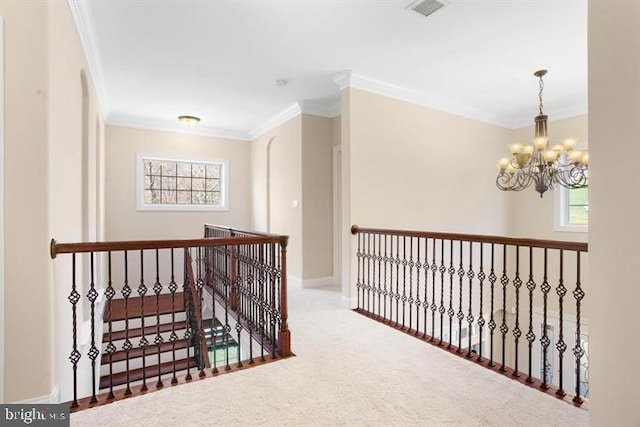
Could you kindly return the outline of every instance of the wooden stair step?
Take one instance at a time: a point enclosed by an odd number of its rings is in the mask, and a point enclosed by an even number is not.
[[[143,353],[143,348],[137,347],[129,351],[129,360],[131,360],[142,357]],[[113,363],[126,360],[126,352],[123,350],[115,352],[112,356],[112,361]],[[151,343],[146,347],[145,356],[158,354],[158,346],[152,343]],[[190,345],[188,340],[184,339],[180,339],[175,342],[175,350],[187,348]],[[173,346],[171,342],[165,342],[160,345],[160,353],[165,353],[173,350]],[[103,352],[101,361],[103,366],[108,366],[109,362],[109,354]]]
[[[161,294],[158,303],[158,309],[156,309],[157,298],[155,294],[145,296],[143,301],[144,311],[144,317],[153,316],[166,314],[170,314],[174,311],[177,313],[185,311],[184,296],[184,292],[175,292],[174,310],[172,309],[171,294]],[[141,297],[137,296],[132,296],[128,298],[127,316],[125,316],[125,298],[112,299],[109,303],[105,304],[103,318],[105,322],[124,320],[128,317],[130,319],[141,317]]]
[[[197,368],[198,364],[195,358],[191,357],[187,360],[186,358],[175,361],[176,367],[176,372],[187,370],[187,367],[193,368]],[[152,365],[146,367],[144,371],[146,375],[147,381],[156,381],[158,374],[158,365]],[[127,376],[126,372],[121,372],[113,374],[113,386],[119,386],[127,383]],[[129,371],[129,383],[139,381],[143,379],[143,368],[139,368]],[[170,361],[160,364],[160,371],[161,375],[173,373],[173,362]],[[105,375],[100,378],[100,389],[106,389],[110,387],[109,379],[109,375]]]
[[[178,331],[183,330],[187,328],[187,320],[175,322],[175,330],[172,323],[161,324],[159,330],[160,333],[169,332],[173,330]],[[111,336],[112,341],[124,340],[127,336],[125,330],[119,330],[117,331],[112,331]],[[144,335],[148,337],[151,336],[155,338],[158,332],[158,327],[154,325],[152,326],[145,326],[144,331]],[[129,329],[128,337],[133,338],[142,336],[142,328]],[[109,333],[105,332],[103,335],[103,343],[109,343]]]

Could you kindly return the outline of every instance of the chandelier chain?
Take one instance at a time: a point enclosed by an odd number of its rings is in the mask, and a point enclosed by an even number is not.
[[[542,115],[543,113],[543,106],[542,95],[544,87],[544,84],[542,76],[540,76],[539,79],[540,79],[539,84],[540,89],[539,92],[539,114]]]

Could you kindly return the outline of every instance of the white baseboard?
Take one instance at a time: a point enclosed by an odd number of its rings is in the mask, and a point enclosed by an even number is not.
[[[302,280],[298,277],[287,274],[287,281],[288,287],[293,288],[301,288],[302,286]]]
[[[49,395],[42,396],[23,400],[14,402],[12,403],[19,404],[55,404],[60,403],[60,391],[58,386],[56,385],[53,389]]]
[[[321,288],[330,287],[337,287],[335,277],[331,276],[332,277],[326,277],[310,279],[303,280],[301,284],[302,288],[316,288],[323,287]]]

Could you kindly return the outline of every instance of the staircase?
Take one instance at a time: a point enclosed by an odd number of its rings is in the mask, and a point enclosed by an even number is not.
[[[100,389],[103,390],[128,384],[132,386],[141,383],[144,377],[148,383],[157,381],[159,376],[164,380],[173,378],[175,365],[175,373],[197,367],[198,363],[194,356],[195,352],[189,339],[184,338],[188,324],[185,309],[184,293],[176,291],[173,306],[171,294],[161,294],[159,299],[154,295],[142,297],[129,297],[125,306],[125,299],[112,299],[110,308],[106,303],[104,315],[103,348],[101,363]],[[111,334],[108,329],[111,322]],[[146,341],[146,346],[140,346]],[[124,350],[129,346],[129,351]],[[128,339],[130,345],[126,345]]]

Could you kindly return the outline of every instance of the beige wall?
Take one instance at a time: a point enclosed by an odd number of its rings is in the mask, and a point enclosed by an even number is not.
[[[100,234],[100,148],[97,141],[103,132],[98,102],[71,14],[66,2],[25,2],[0,2],[0,14],[5,20],[5,90],[5,175],[6,265],[5,346],[5,402],[47,397],[59,386],[63,400],[69,397],[70,364],[67,359],[71,348],[70,307],[67,298],[70,291],[70,259],[50,260],[48,252],[49,240],[52,236],[61,241],[79,241],[82,237],[84,228],[93,235]],[[81,75],[84,69],[86,74],[85,97],[87,138],[83,145],[82,132],[83,93]],[[85,177],[88,186],[82,186]]]
[[[591,261],[591,282],[598,285],[592,288],[588,301],[591,310],[590,349],[590,423],[594,426],[640,426],[640,395],[638,388],[640,373],[635,367],[640,349],[640,341],[636,338],[638,308],[640,304],[640,247],[637,242],[640,232],[638,187],[640,189],[640,169],[637,164],[640,153],[638,138],[640,129],[640,56],[640,2],[596,2],[589,2],[589,141],[591,160],[589,248]]]
[[[302,145],[302,116],[298,115],[266,133],[252,142],[252,160],[253,182],[260,185],[254,186],[254,201],[253,212],[254,226],[258,229],[264,229],[265,224],[271,233],[290,236],[287,255],[288,272],[294,282],[302,279],[302,174],[301,167]],[[293,207],[294,200],[298,203],[297,207]]]
[[[67,4],[62,2],[49,2],[49,33],[48,37],[50,86],[48,95],[49,109],[49,169],[50,235],[62,242],[97,240],[105,232],[99,218],[104,216],[102,200],[104,196],[100,172],[103,168],[104,157],[101,152],[104,139],[104,126],[102,122],[100,107],[73,19]],[[71,274],[71,258],[67,255],[62,255],[52,263],[54,283],[53,301],[54,317],[54,384],[59,387],[62,400],[69,400],[72,395],[72,371],[68,356],[72,344],[71,339],[70,307],[67,298],[70,292]],[[88,358],[84,355],[79,368],[79,387],[81,392],[88,393],[90,383]],[[88,260],[85,264],[79,263],[78,269],[79,291],[84,297],[88,291]],[[79,325],[90,320],[88,303],[81,300],[78,320]],[[97,287],[101,287],[100,277],[95,276]],[[86,355],[88,345],[79,349]]]
[[[52,357],[52,340],[48,325],[52,323],[51,296],[48,251],[49,228],[47,118],[47,102],[48,80],[47,65],[48,5],[41,2],[4,2],[0,3],[0,16],[4,17],[5,43],[5,202],[5,322],[5,369],[4,400],[10,402],[50,394],[52,387],[51,361]]]
[[[333,198],[332,175],[333,147],[333,123],[332,119],[302,114],[302,203],[303,243],[303,269],[302,280],[331,278],[333,274]]]
[[[160,239],[165,238],[193,238],[202,237],[204,223],[220,224],[240,228],[249,228],[251,224],[251,183],[250,178],[251,152],[249,143],[195,135],[115,126],[107,126],[106,133],[106,240]],[[226,159],[229,165],[229,211],[139,211],[136,207],[136,163],[137,153],[195,160]]]
[[[554,224],[556,217],[555,205],[559,202],[558,191],[547,191],[542,198],[532,187],[519,192],[511,192],[507,193],[510,217],[508,234],[513,236],[520,237],[587,242],[587,232],[578,232],[556,231]],[[549,133],[554,143],[560,143],[564,139],[570,137],[578,137],[583,144],[588,141],[588,115],[580,116],[549,122]],[[528,127],[512,130],[511,142],[525,142],[530,143],[534,133],[533,125]],[[509,155],[508,148],[504,145],[502,157]]]
[[[343,92],[343,129],[342,138],[345,174],[349,174],[350,184],[345,196],[349,198],[350,210],[350,222],[364,227],[397,228],[451,232],[504,235],[507,231],[507,196],[494,187],[495,159],[500,157],[511,136],[509,130],[356,89],[348,89]],[[357,240],[352,237],[350,253],[352,266],[356,250],[353,246]],[[345,120],[348,120],[348,129],[344,129]]]

